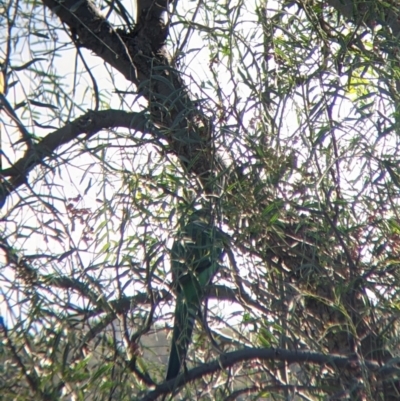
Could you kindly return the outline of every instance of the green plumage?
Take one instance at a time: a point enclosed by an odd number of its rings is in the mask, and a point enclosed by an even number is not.
[[[174,327],[166,380],[174,378],[178,375],[185,360],[192,334],[195,319],[199,312],[204,294],[204,290],[211,282],[218,269],[223,252],[224,244],[224,234],[218,229],[209,224],[201,210],[191,216],[188,222],[178,234],[171,251],[171,267],[177,294]]]

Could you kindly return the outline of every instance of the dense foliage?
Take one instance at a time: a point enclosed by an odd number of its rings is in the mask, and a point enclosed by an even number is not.
[[[5,85],[1,98],[0,243],[1,316],[0,329],[0,385],[2,399],[152,400],[165,395],[166,399],[365,400],[400,400],[399,355],[400,218],[399,115],[400,66],[400,6],[397,1],[338,0],[173,2],[160,20],[158,12],[138,10],[126,0],[5,1],[0,1],[0,54]],[[200,210],[205,220],[201,252],[196,252],[197,241],[192,239],[191,257],[197,267],[218,248],[219,266],[213,281],[200,290],[202,302],[181,376],[165,382],[175,302],[179,289],[171,273],[171,250],[183,239],[182,228]],[[183,247],[181,265],[190,262]]]

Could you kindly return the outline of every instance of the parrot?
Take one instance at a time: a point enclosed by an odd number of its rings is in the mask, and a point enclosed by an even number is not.
[[[209,285],[220,266],[219,262],[222,261],[226,239],[226,234],[208,222],[207,212],[196,210],[189,218],[188,222],[178,233],[171,250],[171,268],[176,294],[176,301],[173,332],[166,378],[167,381],[177,377],[185,361],[190,343],[195,320],[197,315],[201,313],[201,305],[204,295],[205,288]]]

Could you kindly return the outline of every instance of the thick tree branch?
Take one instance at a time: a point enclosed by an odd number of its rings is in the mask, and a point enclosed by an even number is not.
[[[9,195],[27,181],[28,175],[30,171],[37,166],[43,164],[45,157],[51,157],[56,149],[78,138],[79,135],[86,134],[87,138],[107,128],[111,128],[122,127],[142,131],[146,128],[147,133],[152,130],[146,124],[147,121],[143,114],[131,112],[130,113],[119,110],[106,110],[102,111],[89,111],[82,116],[48,135],[32,148],[27,150],[24,156],[14,163],[12,167],[0,171],[0,177],[4,177],[0,185],[0,207],[2,207],[8,195]],[[10,177],[9,181],[5,177]]]
[[[93,5],[90,0],[84,0],[78,3],[74,0],[66,0],[62,2],[58,2],[51,0],[43,0],[44,4],[57,14],[61,21],[66,24],[77,38],[78,43],[92,51],[123,74],[128,80],[137,84],[139,92],[147,98],[153,118],[164,131],[172,151],[188,171],[193,172],[198,176],[207,192],[214,192],[215,182],[211,179],[214,171],[221,170],[221,163],[216,161],[213,143],[213,133],[212,124],[199,107],[198,103],[191,101],[189,93],[181,78],[180,73],[170,65],[168,54],[164,45],[164,41],[168,33],[167,26],[158,18],[153,18],[146,15],[141,16],[133,31],[115,30],[102,16]]]
[[[123,74],[127,80],[137,83],[136,75],[136,71],[125,45],[116,32],[91,1],[87,0],[81,1],[70,0],[64,1],[43,0],[43,4],[46,6],[59,17],[61,21],[69,27],[73,35],[77,35],[80,44],[85,47],[91,50],[105,61]]]
[[[323,366],[329,366],[335,369],[342,369],[346,368],[355,369],[359,368],[361,362],[355,357],[348,357],[337,355],[328,355],[320,353],[304,351],[289,351],[284,349],[274,348],[262,349],[250,348],[246,348],[241,350],[222,354],[214,361],[192,369],[180,375],[175,379],[161,384],[154,390],[148,393],[141,401],[151,401],[156,399],[161,395],[171,392],[186,384],[202,377],[205,375],[214,373],[233,366],[238,363],[255,360],[262,361],[282,361],[290,364],[294,363],[307,364],[311,364]],[[374,361],[367,361],[363,360],[362,365],[372,372],[376,373],[383,372],[380,365]],[[385,375],[399,373],[399,368],[393,367],[389,371],[385,369]]]

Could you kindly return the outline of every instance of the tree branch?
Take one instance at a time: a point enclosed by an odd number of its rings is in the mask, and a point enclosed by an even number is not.
[[[151,401],[163,394],[169,393],[186,384],[202,377],[205,375],[215,373],[241,362],[256,360],[263,361],[283,361],[289,364],[294,363],[298,363],[320,365],[328,365],[336,369],[341,368],[358,368],[361,363],[372,372],[378,372],[382,368],[376,361],[360,361],[355,357],[351,356],[347,357],[338,355],[328,355],[320,353],[305,351],[292,351],[276,348],[261,349],[251,348],[243,348],[245,349],[222,354],[215,361],[205,364],[203,364],[180,375],[175,379],[163,383],[156,387],[156,389],[148,393],[145,397],[141,398],[141,401]],[[399,369],[393,368],[390,373],[399,372]]]
[[[103,111],[88,111],[87,113],[46,136],[37,144],[32,148],[28,149],[23,157],[21,158],[9,168],[0,171],[0,177],[4,178],[0,185],[0,208],[4,205],[6,199],[10,194],[27,181],[29,172],[34,168],[42,163],[46,157],[51,157],[56,149],[78,138],[79,135],[86,134],[86,139],[102,130],[108,128],[122,127],[142,131],[146,128],[146,132],[153,132],[146,124],[147,121],[142,113],[128,112],[117,110],[105,110]],[[12,177],[6,181],[5,177]]]
[[[152,115],[158,125],[165,128],[165,132],[172,151],[179,159],[182,165],[189,171],[195,173],[208,193],[212,193],[215,186],[214,171],[221,171],[221,162],[216,160],[213,139],[213,128],[209,119],[201,109],[198,103],[191,100],[189,92],[184,84],[180,74],[170,63],[168,53],[165,47],[164,41],[168,33],[167,26],[159,19],[145,17],[141,18],[133,31],[115,30],[108,21],[104,19],[90,0],[83,0],[78,3],[74,0],[66,0],[61,3],[51,0],[43,0],[44,4],[57,14],[61,21],[69,27],[72,34],[77,36],[77,42],[92,51],[123,74],[129,81],[133,82],[138,86],[138,90],[147,98]]]
[[[90,0],[83,0],[78,2],[75,0],[58,1],[50,0],[43,0],[43,4],[58,16],[60,20],[70,28],[72,34],[77,36],[80,44],[85,47],[91,50],[105,61],[123,74],[127,80],[137,84],[136,71],[126,46],[117,33],[110,24]]]

